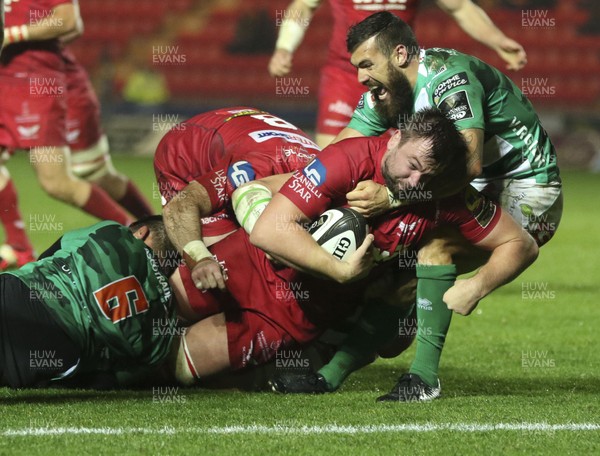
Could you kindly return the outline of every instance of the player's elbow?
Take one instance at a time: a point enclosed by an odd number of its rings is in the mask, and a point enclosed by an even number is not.
[[[526,249],[525,253],[527,265],[528,266],[535,262],[538,257],[539,253],[539,247],[535,240],[528,234],[527,239]]]
[[[518,272],[519,274],[529,267],[530,265],[534,263],[538,256],[539,252],[539,248],[537,244],[533,238],[527,233],[523,229],[523,234],[519,240],[518,251]]]
[[[483,170],[482,164],[480,160],[476,160],[469,164],[467,171],[468,182],[480,176]]]
[[[78,15],[73,5],[71,4],[62,4],[53,9],[53,16],[59,20],[58,25],[59,26],[58,30],[60,35],[70,35],[79,32]]]

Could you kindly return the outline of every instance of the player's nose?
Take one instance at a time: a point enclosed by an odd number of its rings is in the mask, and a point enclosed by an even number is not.
[[[359,68],[358,71],[358,82],[361,84],[366,85],[368,82],[370,78],[365,69]]]
[[[412,172],[408,180],[409,185],[413,188],[417,187],[421,177],[421,173],[417,172]]]

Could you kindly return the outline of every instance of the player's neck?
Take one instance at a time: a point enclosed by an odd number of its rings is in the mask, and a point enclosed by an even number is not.
[[[416,58],[411,60],[409,64],[404,73],[407,78],[410,85],[413,90],[416,86],[418,76],[419,60],[420,59]]]

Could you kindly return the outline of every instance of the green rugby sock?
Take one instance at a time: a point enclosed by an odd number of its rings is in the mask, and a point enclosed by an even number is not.
[[[409,372],[419,375],[430,386],[437,386],[439,363],[443,347],[452,316],[452,311],[448,309],[442,298],[445,292],[453,286],[457,276],[456,265],[430,266],[417,265],[417,307],[416,311],[417,319],[416,355]]]
[[[325,379],[332,390],[338,389],[350,374],[373,360],[373,356],[379,347],[391,340],[399,331],[399,319],[403,318],[407,312],[399,307],[381,304],[373,304],[365,308],[359,320],[329,363],[324,366],[318,371]]]

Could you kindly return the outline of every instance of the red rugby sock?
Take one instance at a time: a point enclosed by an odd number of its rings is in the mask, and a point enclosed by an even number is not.
[[[147,200],[141,193],[136,185],[130,180],[127,183],[126,191],[123,197],[117,201],[119,204],[126,209],[137,218],[141,218],[155,214],[153,209]]]
[[[81,209],[90,214],[103,220],[113,220],[123,225],[129,225],[131,220],[127,213],[114,201],[110,197],[104,190],[95,184],[91,184],[92,189],[88,200]]]

